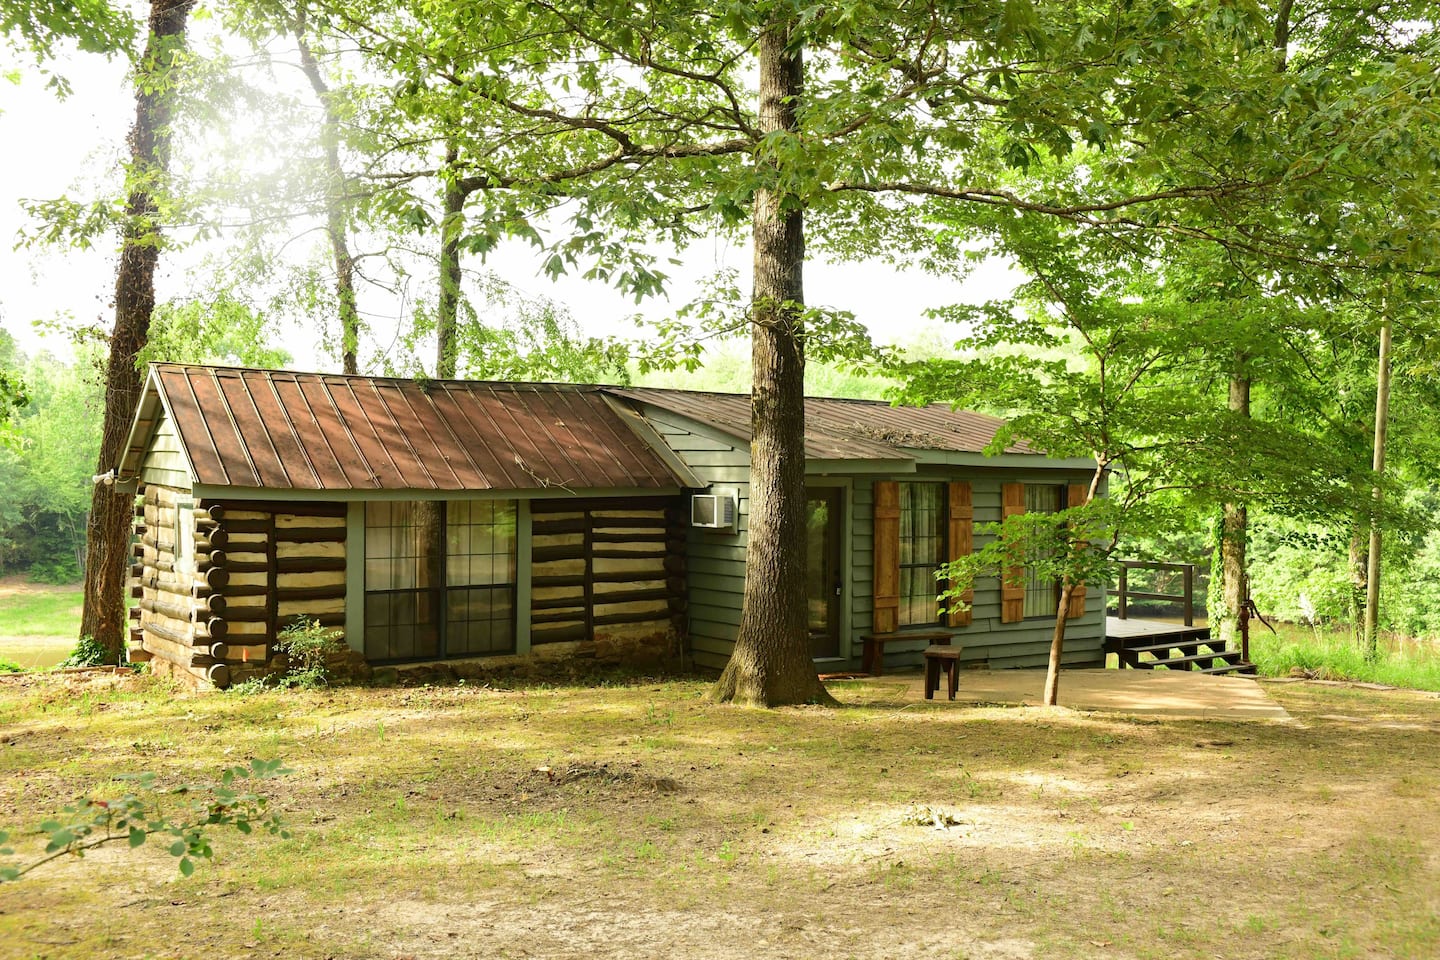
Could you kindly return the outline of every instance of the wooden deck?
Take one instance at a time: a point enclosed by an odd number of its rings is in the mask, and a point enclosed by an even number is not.
[[[1106,617],[1105,653],[1116,653],[1120,668],[1151,669],[1158,668],[1196,670],[1206,673],[1254,673],[1253,665],[1242,660],[1240,651],[1228,649],[1224,642],[1211,637],[1208,625],[1190,625],[1151,619]]]
[[[1193,639],[1208,638],[1210,634],[1208,625],[1188,625],[1166,621],[1140,618],[1129,618],[1123,619],[1109,615],[1106,619],[1106,640],[1129,641],[1147,639],[1157,642],[1167,639]]]

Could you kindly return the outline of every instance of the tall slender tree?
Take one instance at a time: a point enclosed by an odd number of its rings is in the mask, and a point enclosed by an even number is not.
[[[142,382],[136,359],[147,340],[150,317],[155,304],[155,273],[161,246],[160,195],[166,190],[177,62],[184,47],[186,25],[194,0],[151,0],[145,49],[136,67],[136,116],[129,136],[130,156],[126,179],[129,191],[121,234],[120,258],[115,287],[115,319],[105,369],[105,393],[101,448],[96,473],[107,473],[117,463],[141,394]],[[112,485],[96,484],[88,523],[83,611],[80,632],[103,645],[111,662],[118,660],[124,643],[123,597],[133,516],[132,497]]]

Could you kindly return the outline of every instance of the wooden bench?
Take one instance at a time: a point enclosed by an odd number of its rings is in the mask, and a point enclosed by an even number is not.
[[[934,645],[947,645],[951,643],[952,633],[945,631],[910,631],[908,632],[874,633],[862,634],[862,672],[878,677],[883,675],[883,648],[886,643],[898,641],[921,641]]]
[[[947,645],[931,645],[924,651],[925,665],[925,679],[924,690],[926,699],[932,699],[938,687],[940,673],[942,669],[946,672],[948,681],[948,699],[954,701],[958,687],[959,660],[962,647]]]

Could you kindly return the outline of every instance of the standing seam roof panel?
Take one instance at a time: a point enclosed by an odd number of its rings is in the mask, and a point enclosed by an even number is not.
[[[373,486],[368,469],[354,477],[346,467],[343,446],[338,451],[329,438],[332,434],[339,438],[338,419],[323,394],[318,398],[322,406],[318,407],[306,393],[301,382],[293,377],[273,376],[270,382],[283,408],[289,412],[289,421],[298,445],[309,453],[309,461],[322,487]]]
[[[616,475],[617,471],[597,457],[591,441],[576,432],[571,423],[577,422],[564,398],[574,391],[557,391],[552,393],[537,393],[536,399],[544,406],[546,421],[552,428],[551,436],[573,471],[573,475],[584,482],[584,486],[608,485],[607,481]],[[569,443],[563,442],[565,437],[569,437]]]
[[[280,400],[274,377],[267,373],[256,372],[249,379],[252,384],[252,394],[261,423],[268,425],[272,446],[292,486],[303,489],[316,489],[324,486],[312,456],[300,442],[291,414]],[[310,414],[307,406],[302,412],[307,418]]]
[[[222,372],[216,371],[215,376],[216,385],[231,412],[231,423],[248,455],[247,459],[261,486],[294,486],[275,448],[271,431],[265,417],[260,410],[254,393],[243,379],[243,374],[229,375],[229,371]]]
[[[440,417],[451,429],[459,446],[465,453],[475,471],[474,478],[465,484],[465,488],[486,490],[496,488],[503,489],[515,486],[509,472],[486,441],[479,427],[474,402],[466,390],[454,383],[446,383],[441,391],[431,391],[431,399]]]

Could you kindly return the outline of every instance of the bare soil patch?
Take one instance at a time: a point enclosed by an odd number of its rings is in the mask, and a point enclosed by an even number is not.
[[[1293,724],[1120,717],[1059,709],[984,707],[897,699],[896,688],[861,681],[832,684],[842,708],[750,711],[707,704],[701,682],[490,689],[454,687],[178,697],[152,680],[130,678],[106,688],[61,683],[0,686],[0,825],[35,822],[78,793],[114,790],[114,773],[147,769],[174,783],[208,778],[251,755],[284,757],[295,773],[264,787],[291,823],[291,840],[217,835],[218,860],[182,880],[158,851],[116,852],[0,888],[0,957],[215,957],[386,958],[516,957],[1207,958],[1426,957],[1440,955],[1439,699],[1407,693],[1298,683],[1273,687]],[[118,922],[95,922],[123,905]]]

